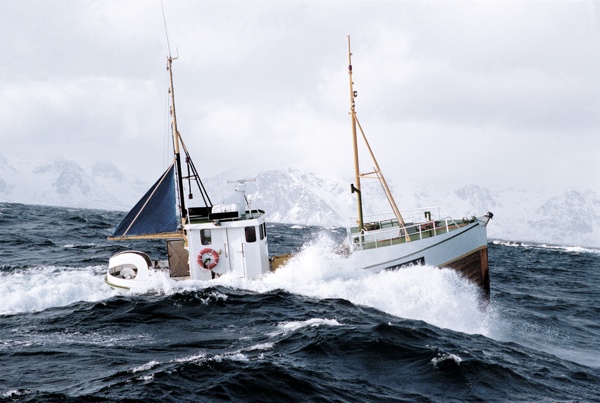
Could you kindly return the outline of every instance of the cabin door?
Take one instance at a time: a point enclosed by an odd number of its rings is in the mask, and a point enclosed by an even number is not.
[[[264,232],[260,226],[252,225],[241,228],[233,228],[228,230],[230,246],[230,262],[232,271],[238,276],[250,279],[255,278],[259,276],[266,271],[268,267],[262,267],[268,264],[268,254]],[[264,260],[262,253],[264,248]]]
[[[244,229],[242,228],[227,228],[228,248],[227,246],[230,269],[234,273],[240,277],[244,277],[245,272]]]

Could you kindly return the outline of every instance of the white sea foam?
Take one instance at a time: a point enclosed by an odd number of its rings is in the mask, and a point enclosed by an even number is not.
[[[399,317],[425,321],[436,326],[473,334],[490,335],[490,321],[494,320],[493,307],[483,312],[479,307],[478,288],[451,270],[442,270],[429,266],[418,266],[397,271],[384,271],[374,274],[361,269],[349,259],[335,253],[336,244],[326,236],[321,237],[302,248],[301,252],[274,273],[269,273],[259,280],[248,280],[226,275],[209,283],[261,292],[283,289],[293,293],[315,298],[340,298],[348,300],[355,304],[372,307]]]
[[[249,361],[248,357],[244,354],[240,352],[236,352],[234,353],[230,353],[220,354],[214,355],[211,359],[210,357],[210,361],[218,362],[227,361],[234,361],[245,362]]]
[[[281,335],[285,335],[306,327],[331,326],[342,326],[337,320],[333,319],[312,318],[308,320],[302,321],[298,321],[282,322],[277,326],[277,330],[269,334],[270,337]]]
[[[20,397],[21,396],[26,395],[30,393],[30,391],[20,391],[15,389],[11,389],[6,391],[0,392],[0,398],[5,399],[16,399]]]
[[[600,254],[600,249],[596,248],[590,248],[578,246],[558,246],[552,245],[548,246],[544,245],[545,248],[550,249],[565,250],[563,251],[574,253],[593,253]]]
[[[438,364],[439,364],[444,361],[451,360],[449,361],[454,361],[455,363],[461,365],[459,364],[463,361],[462,360],[458,355],[445,353],[438,356],[439,357],[434,357],[431,361],[433,365],[433,366],[437,368]]]
[[[225,361],[249,361],[249,358],[240,350],[235,351],[223,353],[224,354],[216,354],[208,357],[205,353],[200,353],[189,356],[178,358],[171,360],[171,362],[186,363],[190,362],[197,363],[202,363],[208,361],[220,362]],[[155,366],[159,364],[157,361]]]
[[[155,360],[152,360],[152,361],[137,367],[131,370],[132,373],[140,372],[149,370],[153,368],[158,365],[159,365],[159,362]]]
[[[0,315],[44,310],[50,307],[65,306],[80,301],[100,301],[115,294],[104,282],[103,275],[105,268],[99,267],[76,268],[49,266],[39,266],[0,274]]]
[[[203,353],[199,353],[193,355],[174,359],[173,362],[183,363],[200,361],[205,359],[207,354]]]
[[[69,346],[76,345],[103,346],[115,346],[124,347],[137,346],[141,342],[154,342],[151,335],[138,334],[134,336],[126,334],[116,334],[110,331],[104,332],[81,332],[64,330],[59,332],[50,332],[40,331],[34,328],[20,326],[10,330],[13,337],[4,340],[0,340],[0,351],[10,350],[16,348],[36,346],[45,346],[50,345],[59,346],[64,345]]]
[[[543,249],[556,250],[574,253],[591,253],[600,254],[600,248],[587,247],[579,246],[559,245],[555,245],[542,243],[522,242],[508,241],[498,240],[494,240],[493,243],[497,245],[507,246],[512,247],[519,247],[531,249],[535,248],[538,249]]]
[[[251,346],[245,349],[247,351],[256,351],[269,350],[273,348],[274,344],[275,343],[271,343],[267,342],[269,343],[262,343],[254,345]]]

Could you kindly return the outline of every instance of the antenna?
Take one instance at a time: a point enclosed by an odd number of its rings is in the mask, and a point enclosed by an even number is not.
[[[168,53],[169,58],[171,58],[170,44],[169,41],[167,26],[165,13],[163,1],[161,0],[161,6],[163,18],[164,27],[166,40],[167,47]]]

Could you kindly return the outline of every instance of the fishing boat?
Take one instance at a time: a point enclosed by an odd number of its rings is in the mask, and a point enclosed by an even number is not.
[[[347,228],[347,244],[350,254],[358,266],[371,271],[394,270],[416,265],[427,265],[454,270],[480,287],[484,298],[489,298],[490,288],[486,227],[493,215],[490,211],[479,217],[467,217],[457,220],[452,219],[442,207],[427,207],[403,211],[399,210],[358,119],[356,111],[356,101],[357,93],[354,89],[350,36],[348,36],[348,66],[350,97],[350,111],[354,157],[354,169],[355,183],[351,185],[351,191],[356,194],[357,206],[357,216],[350,219]],[[371,216],[363,216],[363,196],[360,183],[362,178],[374,178],[379,180],[391,208],[389,212]],[[359,151],[358,132],[360,132],[366,152],[371,156],[375,171],[365,173],[360,172]]]
[[[115,288],[129,289],[150,284],[153,272],[162,271],[177,280],[210,280],[227,273],[249,279],[257,278],[268,272],[272,264],[282,261],[280,257],[269,257],[264,211],[251,208],[245,195],[246,185],[254,178],[230,181],[237,195],[237,202],[228,204],[213,204],[205,188],[177,127],[172,67],[172,62],[176,59],[169,56],[167,62],[169,85],[173,160],[167,169],[114,230],[108,240],[162,239],[166,241],[167,261],[152,260],[145,252],[132,250],[119,252],[111,257],[105,279],[106,283]],[[194,192],[199,193],[201,197],[194,199]]]
[[[173,57],[168,56],[167,63],[171,111],[171,126],[174,156],[171,165],[114,230],[109,240],[166,239],[167,261],[152,261],[148,255],[139,251],[124,251],[111,256],[105,280],[111,287],[127,289],[150,283],[153,272],[162,271],[177,280],[210,280],[228,273],[247,279],[256,279],[284,264],[290,258],[289,254],[269,256],[264,211],[251,208],[245,195],[246,185],[251,179],[231,181],[238,196],[238,203],[213,205],[177,128],[172,68]],[[431,207],[400,211],[396,204],[357,117],[355,101],[357,94],[353,86],[350,41],[348,36],[348,68],[350,88],[350,110],[355,172],[355,183],[351,185],[351,191],[356,194],[358,215],[350,220],[347,228],[348,236],[344,251],[353,266],[375,272],[383,270],[395,270],[414,265],[426,265],[453,269],[479,286],[487,299],[490,292],[486,227],[493,214],[453,220],[442,207]],[[372,216],[363,216],[362,178],[375,178],[379,180],[390,204],[391,212]],[[359,130],[374,164],[374,172],[360,173],[358,139]],[[193,188],[200,194],[202,203],[192,206]]]

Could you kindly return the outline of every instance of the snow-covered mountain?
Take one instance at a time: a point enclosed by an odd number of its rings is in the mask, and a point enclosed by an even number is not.
[[[75,162],[60,158],[41,163],[20,160],[10,159],[0,155],[0,201],[45,205],[120,210],[128,210],[147,189],[146,184],[136,179],[127,178],[113,165],[109,163],[97,163],[87,171]]]
[[[561,191],[519,190],[511,189],[495,191],[475,185],[467,185],[453,192],[442,192],[408,182],[390,184],[391,190],[400,209],[441,206],[455,219],[483,215],[489,210],[495,215],[488,227],[488,237],[514,241],[528,241],[566,245],[600,246],[600,195],[592,191],[583,192],[574,190]],[[356,207],[349,183],[335,178],[325,178],[293,169],[262,172],[256,176],[256,182],[247,182],[247,195],[253,207],[267,211],[267,221],[326,226],[346,226],[348,218],[356,216]],[[364,181],[363,188],[364,214],[373,214],[390,210],[386,197],[377,181]],[[214,189],[224,196],[215,202],[235,202],[233,186],[221,177],[205,180],[209,192]]]
[[[592,191],[563,190],[559,191],[511,190],[494,191],[475,185],[467,185],[453,192],[442,192],[408,182],[390,184],[400,209],[441,206],[457,219],[467,216],[481,215],[488,211],[494,212],[494,218],[488,226],[488,233],[491,238],[519,241],[532,241],[567,245],[600,246],[600,195]],[[36,164],[24,161],[10,160],[0,154],[0,201],[35,204],[120,210],[129,210],[151,185],[125,175],[111,163],[97,163],[87,170],[72,161],[62,159]],[[253,207],[266,211],[268,221],[323,226],[345,226],[349,218],[356,215],[354,197],[350,192],[350,184],[338,178],[327,178],[293,169],[260,172],[253,176],[257,182],[248,182],[247,195]],[[248,178],[249,172],[229,172],[205,179],[204,183],[214,204],[236,202],[234,186],[226,180]],[[377,181],[364,181],[363,188],[365,214],[389,211],[386,198]]]

